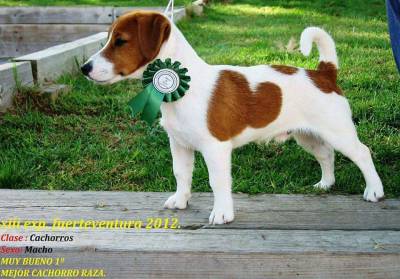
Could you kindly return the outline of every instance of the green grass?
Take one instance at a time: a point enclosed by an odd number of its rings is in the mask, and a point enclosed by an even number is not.
[[[386,195],[391,197],[400,195],[400,84],[391,53],[385,19],[384,1],[328,1],[282,1],[268,1],[269,6],[264,6],[261,1],[235,1],[232,5],[215,4],[206,9],[205,16],[181,22],[179,26],[193,46],[208,63],[244,65],[263,64],[289,64],[315,69],[317,62],[317,52],[310,58],[303,57],[298,51],[290,52],[283,47],[293,36],[297,41],[303,28],[310,25],[318,25],[329,31],[336,40],[341,67],[339,77],[339,82],[351,104],[353,115],[361,140],[373,150],[373,157],[384,184]],[[17,188],[94,190],[173,191],[175,186],[167,136],[157,124],[152,129],[141,123],[137,123],[129,117],[126,103],[140,89],[136,82],[126,82],[106,87],[95,85],[78,76],[61,78],[60,82],[70,84],[74,90],[49,107],[29,94],[21,94],[17,108],[0,119],[0,187]],[[251,144],[236,150],[233,156],[234,191],[250,193],[316,193],[311,185],[320,179],[320,169],[315,159],[291,141],[281,145],[261,145]],[[330,192],[336,193],[357,194],[363,193],[364,181],[357,167],[342,155],[336,155],[336,184]],[[194,191],[209,191],[207,170],[201,156],[197,154],[193,185]]]
[[[107,0],[0,0],[0,6],[74,6],[78,5],[83,6],[165,6],[168,4],[168,0]],[[191,2],[191,0],[176,0],[174,5],[184,5]]]

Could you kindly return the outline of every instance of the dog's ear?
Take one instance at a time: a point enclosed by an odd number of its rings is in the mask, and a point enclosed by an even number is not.
[[[153,14],[151,15],[142,16],[137,19],[138,29],[138,33],[139,47],[142,53],[146,60],[151,61],[157,56],[164,41],[168,39],[171,31],[171,27],[169,21],[165,17],[160,14]]]

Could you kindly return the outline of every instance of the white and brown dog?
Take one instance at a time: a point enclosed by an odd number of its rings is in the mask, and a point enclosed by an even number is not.
[[[310,54],[313,42],[317,45],[320,56],[318,70],[309,70],[286,66],[273,66],[263,65],[248,67],[224,65],[210,65],[202,60],[173,23],[163,15],[155,12],[132,12],[122,16],[111,26],[108,41],[104,48],[90,58],[82,68],[83,73],[90,79],[99,83],[109,84],[128,78],[140,79],[148,64],[158,58],[181,62],[189,71],[191,77],[190,88],[184,97],[175,102],[161,104],[162,117],[160,123],[168,133],[173,160],[173,167],[177,185],[176,193],[165,202],[165,207],[182,209],[186,208],[191,192],[191,185],[195,151],[201,152],[208,167],[210,184],[214,194],[214,206],[209,219],[210,224],[220,224],[230,222],[234,219],[234,211],[231,189],[231,154],[233,149],[254,141],[284,140],[292,136],[307,151],[314,155],[321,167],[323,177],[314,187],[327,189],[334,184],[334,150],[338,150],[353,161],[361,170],[366,181],[364,200],[375,202],[384,196],[382,183],[376,171],[368,148],[359,141],[351,116],[351,111],[347,100],[336,83],[338,64],[334,41],[324,30],[314,27],[306,28],[301,35],[300,50],[306,57]]]

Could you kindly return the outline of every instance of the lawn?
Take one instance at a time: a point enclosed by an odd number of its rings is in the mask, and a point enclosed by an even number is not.
[[[78,5],[85,6],[165,6],[168,4],[168,0],[0,0],[0,6],[74,6]],[[191,0],[176,0],[174,5],[184,5],[191,2]]]
[[[361,140],[371,148],[377,169],[384,183],[386,195],[392,197],[400,195],[400,82],[391,53],[386,24],[384,1],[258,1],[242,0],[228,5],[215,3],[206,9],[205,16],[179,22],[179,26],[192,45],[207,62],[217,64],[251,65],[256,64],[288,64],[315,69],[317,62],[317,53],[310,58],[303,57],[289,42],[292,37],[298,40],[300,33],[306,26],[315,25],[323,27],[332,34],[337,43],[340,65],[339,82],[351,104],[353,115]],[[73,86],[72,92],[60,98],[53,104],[48,106],[30,93],[20,94],[16,109],[0,117],[0,187],[13,188],[84,190],[174,191],[175,185],[167,136],[160,126],[149,127],[130,118],[127,106],[127,101],[139,91],[140,85],[134,82],[125,82],[111,86],[101,86],[90,83],[80,76],[65,76],[59,82]],[[320,170],[317,162],[291,140],[284,144],[257,145],[251,144],[236,150],[233,156],[233,191],[251,193],[317,193],[311,185],[320,179]],[[336,157],[336,184],[330,192],[346,194],[362,194],[364,187],[364,181],[358,168],[339,153]],[[207,170],[201,156],[197,154],[193,185],[194,191],[209,191]]]

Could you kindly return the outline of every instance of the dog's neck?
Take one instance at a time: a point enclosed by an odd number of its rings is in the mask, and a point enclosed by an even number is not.
[[[158,58],[164,60],[167,58],[171,58],[172,62],[179,61],[182,65],[182,67],[186,67],[189,71],[189,75],[195,75],[199,74],[203,71],[209,66],[204,60],[200,58],[196,52],[191,46],[179,29],[175,25],[171,23],[171,32],[170,37],[161,49]],[[192,81],[194,77],[192,76]]]

